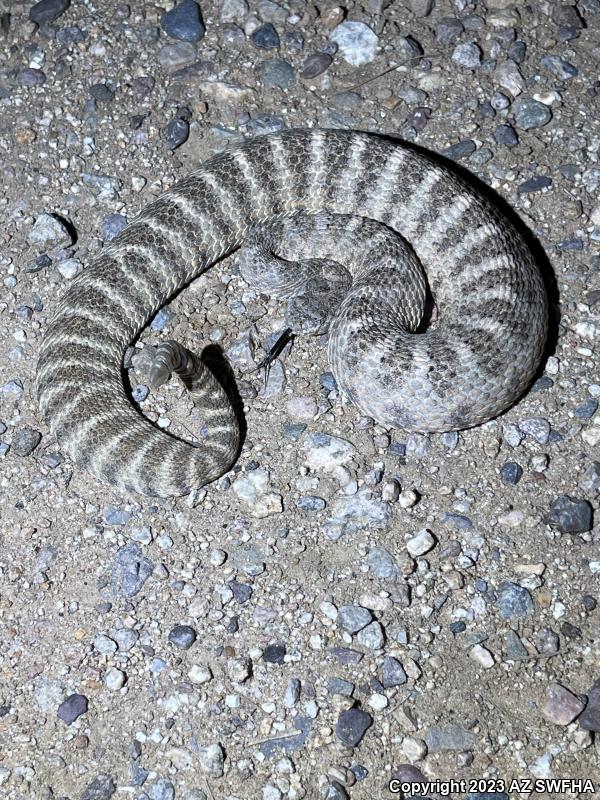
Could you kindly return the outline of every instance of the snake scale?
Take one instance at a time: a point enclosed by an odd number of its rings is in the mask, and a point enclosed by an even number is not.
[[[547,299],[540,272],[522,236],[496,206],[439,161],[401,144],[373,135],[350,131],[297,129],[257,137],[211,158],[142,210],[69,286],[42,341],[36,380],[40,410],[63,450],[80,466],[98,478],[135,492],[157,496],[183,495],[221,476],[235,461],[240,441],[238,422],[224,389],[201,359],[176,343],[159,346],[153,369],[157,383],[176,370],[202,412],[203,434],[200,443],[185,442],[156,427],[136,409],[124,388],[122,367],[125,350],[167,299],[219,259],[237,249],[258,228],[304,213],[327,227],[337,219],[371,238],[365,252],[342,275],[343,295],[333,295],[327,354],[340,389],[365,413],[386,426],[429,432],[464,429],[492,419],[517,400],[531,381],[542,357],[547,327]],[[428,294],[433,298],[435,313],[423,323]],[[393,231],[396,242],[379,238],[378,230]],[[321,278],[317,275],[314,292],[318,295]]]

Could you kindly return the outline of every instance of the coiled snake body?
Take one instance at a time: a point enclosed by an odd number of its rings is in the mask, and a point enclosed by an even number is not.
[[[540,273],[522,237],[497,209],[445,166],[407,147],[371,135],[347,131],[295,130],[259,137],[212,158],[147,207],[108,245],[67,290],[43,341],[37,371],[37,390],[41,411],[65,452],[96,477],[136,492],[160,496],[182,495],[217,478],[231,466],[239,447],[239,426],[226,394],[201,359],[176,344],[159,348],[153,372],[156,384],[176,370],[203,412],[205,439],[196,446],[161,431],[135,409],[125,391],[121,373],[124,350],[171,295],[249,237],[241,273],[266,290],[291,299],[291,313],[302,314],[302,297],[320,297],[333,312],[324,324],[329,330],[329,359],[339,386],[363,411],[385,425],[419,431],[445,431],[472,427],[496,416],[522,395],[539,364],[546,336],[547,316],[546,296]],[[297,244],[306,221],[296,215],[310,215],[317,229],[334,231],[335,246],[326,245],[321,266],[310,248]],[[270,223],[276,231],[285,217],[296,232],[289,242],[260,244],[257,233]],[[288,249],[305,260],[306,275],[281,251],[288,273],[279,273],[261,250]],[[345,265],[339,252],[346,238],[353,255]],[[423,321],[429,295],[435,301],[435,315]]]

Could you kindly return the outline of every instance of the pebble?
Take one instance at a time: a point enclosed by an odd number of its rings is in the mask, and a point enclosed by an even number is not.
[[[547,176],[541,176],[533,176],[517,186],[517,192],[520,194],[528,194],[537,192],[550,187],[553,182],[551,178]]]
[[[518,635],[511,629],[506,634],[504,638],[504,650],[506,658],[510,659],[519,660],[528,658],[529,654]]]
[[[347,440],[324,433],[310,433],[304,440],[300,448],[305,454],[303,463],[312,470],[330,472],[334,471],[336,467],[348,463],[356,451],[353,444]]]
[[[224,773],[224,764],[225,754],[222,747],[219,743],[213,743],[200,747],[197,752],[198,759],[202,772],[207,775],[215,778],[222,777]]]
[[[418,17],[425,17],[429,15],[432,11],[434,7],[434,0],[408,0],[408,5],[411,11]]]
[[[463,24],[458,18],[452,17],[443,17],[436,27],[436,40],[443,45],[451,45],[455,43],[465,30]]]
[[[25,457],[30,455],[40,443],[42,436],[40,432],[30,427],[25,427],[18,431],[13,439],[12,446],[12,452],[21,457]]]
[[[565,726],[569,724],[580,715],[584,708],[584,703],[571,692],[560,684],[556,683],[548,687],[546,692],[547,696],[546,702],[542,709],[542,714],[548,721],[558,725]]]
[[[266,23],[253,32],[250,38],[254,46],[261,49],[277,49],[280,45],[280,38],[274,26],[270,23]]]
[[[345,61],[353,66],[361,66],[374,60],[378,44],[378,37],[370,27],[363,22],[350,20],[346,20],[340,24],[330,33],[329,38],[338,46],[340,54]]]
[[[520,481],[523,474],[523,469],[517,462],[507,462],[500,468],[500,477],[502,482],[506,485],[516,485]]]
[[[261,81],[265,86],[270,88],[275,87],[283,89],[288,89],[295,83],[295,75],[292,66],[286,61],[282,59],[274,59],[272,60],[264,61],[260,64],[259,69]]]
[[[169,631],[168,639],[170,643],[179,648],[186,650],[192,646],[196,640],[197,636],[195,629],[187,625],[177,625]]]
[[[406,542],[406,547],[411,556],[414,558],[421,556],[428,552],[435,547],[436,541],[430,531],[426,529],[422,529],[413,537]]]
[[[318,512],[324,510],[327,504],[323,498],[316,496],[309,495],[298,498],[296,501],[296,506],[301,510],[307,512]]]
[[[452,60],[458,65],[471,70],[477,69],[481,64],[481,57],[482,55],[480,47],[474,43],[462,43],[456,46],[452,54]]]
[[[195,42],[199,40],[204,36],[205,30],[201,17],[199,5],[193,0],[181,0],[173,9],[163,14],[161,18],[161,26],[167,35],[175,39],[190,42]]]
[[[40,2],[34,4],[29,11],[29,16],[30,20],[40,26],[48,24],[52,22],[64,13],[70,6],[70,0],[40,0]]]
[[[41,249],[70,246],[72,243],[72,237],[64,223],[56,217],[50,214],[43,213],[38,215],[33,226],[29,232],[27,238],[30,244]]]
[[[174,800],[175,796],[175,790],[171,781],[165,778],[161,778],[148,786],[147,793],[149,800]]]
[[[111,214],[104,218],[101,224],[101,231],[104,239],[111,242],[124,228],[127,224],[127,217],[116,212],[115,214]]]
[[[556,55],[546,55],[540,61],[541,65],[546,68],[561,80],[568,80],[578,75],[579,71],[575,66],[561,57]]]
[[[497,67],[494,73],[494,77],[499,86],[508,91],[514,99],[521,94],[525,87],[525,81],[517,64],[512,60],[507,60],[500,63]]]
[[[31,68],[25,68],[20,70],[17,76],[17,80],[21,86],[27,87],[42,86],[46,81],[46,75],[41,69]]]
[[[408,679],[405,671],[402,665],[397,659],[392,656],[385,656],[382,669],[382,683],[385,688],[391,688],[405,684]]]
[[[140,546],[136,543],[132,543],[121,548],[117,553],[112,576],[114,592],[128,598],[134,597],[142,588],[147,580],[153,572],[154,566],[151,561],[143,556]]]
[[[544,126],[551,120],[552,114],[549,108],[541,102],[531,99],[519,98],[512,106],[516,126],[523,130],[529,130]]]
[[[78,719],[83,714],[87,712],[88,708],[88,701],[87,697],[81,694],[75,693],[68,696],[59,706],[57,712],[57,716],[69,726]]]
[[[106,686],[111,690],[116,691],[123,687],[127,678],[126,673],[119,669],[112,667],[107,670],[104,681]]]
[[[383,628],[379,622],[372,622],[357,633],[357,639],[358,643],[371,650],[379,650],[384,647],[385,639]]]
[[[472,750],[476,747],[478,739],[477,735],[458,725],[451,725],[444,727],[433,727],[428,730],[425,738],[429,752],[452,751],[459,751]]]
[[[80,800],[110,800],[116,791],[116,785],[113,778],[108,774],[100,774],[87,786],[81,796]]]
[[[518,135],[512,126],[508,124],[502,124],[497,126],[494,132],[495,141],[499,144],[510,147],[515,146],[519,143]]]
[[[169,73],[173,73],[195,62],[197,57],[196,47],[191,42],[180,42],[178,43],[165,45],[158,51],[158,60],[161,66]]]
[[[328,67],[332,64],[333,60],[332,56],[327,53],[321,52],[311,54],[306,60],[304,66],[300,74],[301,78],[309,80],[314,78],[326,71]]]
[[[547,524],[563,533],[569,533],[573,534],[586,532],[592,530],[593,520],[593,512],[592,507],[587,500],[574,498],[567,495],[563,495],[556,498],[553,502],[547,516]]]
[[[472,659],[478,663],[485,669],[489,669],[493,667],[495,662],[492,653],[487,648],[480,644],[476,644],[471,649],[469,654]]]
[[[168,122],[163,131],[163,136],[166,148],[171,151],[176,149],[186,142],[189,136],[190,129],[190,125],[187,119],[178,116]]]
[[[100,102],[111,102],[114,98],[114,91],[105,83],[101,82],[92,85],[90,88],[90,95],[96,100]]]
[[[356,707],[340,712],[336,725],[336,736],[342,743],[350,747],[355,747],[360,743],[366,732],[373,722],[373,719],[369,713]]]
[[[523,433],[532,437],[537,443],[544,445],[548,443],[551,429],[550,424],[547,419],[540,417],[531,417],[523,420],[519,422],[519,428]]]
[[[517,584],[510,581],[503,581],[499,586],[497,590],[497,598],[495,604],[504,620],[523,617],[533,612],[534,607],[531,595],[527,589]]]
[[[193,683],[198,684],[202,684],[207,683],[212,680],[212,673],[209,667],[201,664],[193,664],[188,671],[188,676]]]
[[[339,608],[338,616],[338,620],[342,628],[347,632],[351,634],[355,634],[372,622],[372,615],[370,610],[357,605],[345,605]]]
[[[585,709],[578,720],[580,726],[583,730],[596,732],[600,732],[600,679],[597,679],[588,693],[588,701]]]
[[[476,149],[476,143],[471,139],[467,139],[445,148],[442,152],[444,156],[453,160],[458,160],[474,153]]]

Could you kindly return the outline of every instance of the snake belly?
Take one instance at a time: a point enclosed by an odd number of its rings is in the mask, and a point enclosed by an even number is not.
[[[420,264],[439,313],[434,322],[421,331],[412,305],[423,290],[410,284],[410,278],[379,263],[376,248],[363,278],[358,277],[332,317],[327,354],[340,389],[364,412],[383,425],[415,431],[446,431],[468,428],[494,418],[521,397],[539,366],[547,334],[547,300],[541,274],[524,239],[507,218],[475,189],[442,164],[409,147],[372,135],[350,131],[300,129],[260,136],[210,159],[141,211],[73,282],[62,298],[41,345],[36,378],[39,407],[51,431],[68,457],[99,479],[138,493],[165,497],[186,494],[223,475],[237,456],[240,440],[237,420],[225,391],[209,371],[194,399],[202,414],[204,437],[198,444],[183,441],[156,427],[136,409],[126,391],[122,376],[123,353],[172,294],[241,245],[250,229],[302,213],[359,216],[390,228],[406,241]]]

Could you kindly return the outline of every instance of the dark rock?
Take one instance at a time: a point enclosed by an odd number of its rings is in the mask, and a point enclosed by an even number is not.
[[[405,684],[407,681],[407,676],[401,663],[395,658],[391,656],[385,656],[382,671],[382,682],[384,688],[390,688]]]
[[[41,69],[31,68],[25,68],[20,70],[17,76],[18,84],[24,87],[42,86],[46,81],[46,75]]]
[[[506,462],[502,467],[500,471],[500,476],[503,483],[507,485],[516,485],[520,480],[523,474],[523,469],[517,462]]]
[[[265,86],[270,88],[275,87],[283,89],[288,89],[295,83],[295,74],[291,65],[286,61],[282,59],[271,59],[273,60],[264,61],[259,65],[259,69],[261,81]]]
[[[252,33],[251,38],[252,43],[258,48],[265,49],[277,49],[280,45],[279,35],[274,27],[271,23],[266,23]]]
[[[495,130],[494,135],[495,141],[499,144],[511,147],[516,146],[519,142],[518,135],[512,126],[507,124],[501,124]]]
[[[100,102],[111,102],[114,98],[114,91],[105,83],[100,82],[92,85],[90,88],[90,95],[96,100]]]
[[[101,774],[90,784],[86,788],[81,796],[81,800],[109,800],[114,794],[116,790],[116,785],[112,777],[107,774]]]
[[[284,643],[273,643],[264,648],[262,656],[263,660],[268,663],[272,663],[280,665],[284,664],[284,659],[286,652],[286,647]]]
[[[510,581],[503,581],[499,586],[497,590],[497,598],[495,604],[504,619],[509,619],[523,617],[533,612],[533,601],[531,595],[527,589],[517,584]]]
[[[29,17],[31,21],[41,26],[52,22],[65,12],[70,7],[70,0],[39,0],[41,1],[32,6],[29,12]]]
[[[188,121],[180,117],[177,117],[169,121],[165,128],[163,133],[165,142],[167,149],[173,151],[186,142],[189,136],[190,127]]]
[[[548,55],[541,59],[540,63],[557,77],[562,80],[568,80],[578,75],[578,69],[568,61],[556,55]]]
[[[177,647],[187,650],[193,645],[196,640],[197,636],[195,629],[187,625],[177,625],[170,630],[168,637],[169,642]]]
[[[579,718],[579,724],[582,729],[595,732],[600,732],[600,679],[597,679],[588,694],[588,702],[585,709]]]
[[[301,78],[306,79],[311,79],[323,73],[331,64],[333,60],[332,56],[323,52],[318,52],[308,57],[300,74]]]
[[[13,454],[23,457],[29,456],[40,443],[42,436],[40,432],[30,427],[23,427],[15,436],[12,443],[12,450]]]
[[[549,108],[542,103],[536,100],[523,98],[519,98],[512,104],[512,109],[517,127],[526,130],[534,129],[542,126],[548,123],[552,119],[552,114]]]
[[[80,716],[88,711],[88,700],[86,696],[75,693],[66,698],[59,706],[57,711],[57,715],[65,724],[70,725]]]
[[[205,30],[202,20],[199,5],[193,0],[181,0],[173,9],[163,14],[161,21],[161,26],[168,36],[172,38],[184,41],[195,42],[199,40],[204,36]]]
[[[340,741],[348,746],[353,747],[358,745],[373,722],[371,715],[359,708],[354,707],[340,713],[336,726],[336,736]]]
[[[537,192],[550,187],[552,184],[552,179],[547,176],[533,176],[518,185],[517,190],[518,194],[527,194]]]
[[[593,512],[592,507],[588,501],[582,499],[578,499],[564,495],[559,497],[552,503],[546,520],[547,524],[563,533],[583,533],[591,530],[593,523]]]
[[[599,405],[598,401],[593,398],[588,398],[583,404],[579,406],[574,410],[574,414],[576,418],[583,419],[591,419],[597,411]]]
[[[452,17],[443,17],[437,25],[435,35],[438,42],[443,45],[450,45],[455,43],[464,31],[464,27],[462,23],[459,19]]]

